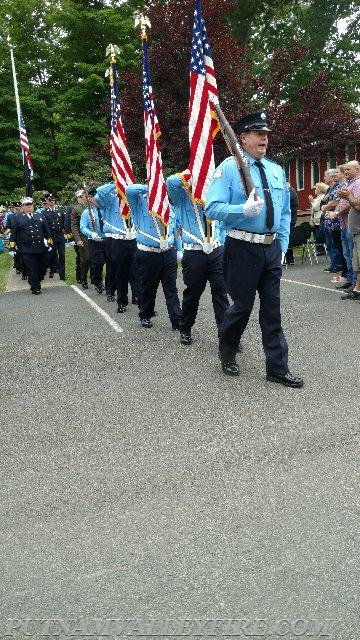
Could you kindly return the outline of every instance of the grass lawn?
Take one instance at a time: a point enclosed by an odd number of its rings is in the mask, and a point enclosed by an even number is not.
[[[76,283],[76,255],[75,251],[73,247],[69,247],[69,248],[65,250],[65,267],[66,283],[71,285]]]
[[[4,293],[6,288],[8,277],[9,272],[13,264],[13,260],[6,250],[4,252],[0,254],[0,293]]]

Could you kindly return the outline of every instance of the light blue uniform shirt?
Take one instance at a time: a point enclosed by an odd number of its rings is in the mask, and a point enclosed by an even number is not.
[[[104,221],[103,228],[104,234],[119,235],[124,238],[127,231],[125,219],[121,215],[119,212],[119,201],[114,182],[110,182],[97,188],[94,198],[99,205]]]
[[[131,214],[134,221],[136,232],[136,239],[138,244],[142,244],[147,246],[159,248],[159,242],[157,242],[158,234],[152,217],[149,213],[147,198],[148,190],[147,185],[137,184],[126,187],[126,196],[131,210]],[[170,214],[168,226],[168,243],[170,248],[174,243],[178,252],[182,250],[181,238],[173,238],[177,230],[175,211],[170,204]],[[161,234],[162,228],[162,224],[160,219],[158,219],[158,226]],[[148,234],[155,239],[148,238],[144,233]]]
[[[91,221],[89,211],[87,207],[82,214],[80,220],[80,232],[84,235],[90,239],[92,239],[92,233],[95,231],[101,238],[105,238],[105,233],[100,230],[99,214],[97,209],[94,206],[92,209],[93,216],[95,220],[95,225],[96,229],[94,231],[93,225]]]
[[[196,244],[197,242],[191,236],[196,236],[199,245],[203,241],[192,202],[186,188],[185,188],[179,175],[175,174],[166,179],[167,189],[173,205],[175,209],[176,219],[177,226],[182,226],[183,242],[189,244]],[[204,212],[200,204],[196,204],[202,229],[206,237]],[[223,244],[221,236],[220,226],[218,221],[216,221],[212,241],[219,240]]]
[[[205,213],[208,218],[220,220],[222,229],[238,229],[260,234],[274,232],[278,234],[283,252],[287,252],[289,236],[291,215],[289,201],[289,192],[286,184],[284,171],[281,167],[265,158],[260,160],[263,165],[274,207],[274,226],[270,231],[266,226],[266,210],[265,203],[257,216],[249,217],[243,215],[243,206],[247,199],[240,178],[238,169],[234,158],[230,157],[223,161],[216,170],[207,192]],[[249,160],[250,173],[257,192],[261,198],[265,200],[259,169],[254,165],[255,159],[246,153]]]
[[[8,210],[5,214],[4,218],[3,227],[6,230],[8,228],[8,224],[9,216],[15,216],[16,214],[12,210]],[[10,225],[11,223],[11,217],[10,219]],[[8,235],[9,237],[9,234]]]

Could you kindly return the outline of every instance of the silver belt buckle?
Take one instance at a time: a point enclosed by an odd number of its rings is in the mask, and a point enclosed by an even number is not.
[[[259,234],[253,234],[253,242],[256,243],[262,243],[262,236]]]

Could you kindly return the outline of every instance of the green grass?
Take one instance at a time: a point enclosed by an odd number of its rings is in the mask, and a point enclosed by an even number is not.
[[[9,254],[6,251],[0,254],[0,294],[5,292],[8,279],[9,272],[13,264],[13,260]]]
[[[74,248],[71,247],[65,250],[65,265],[66,283],[70,285],[76,284],[76,254]]]

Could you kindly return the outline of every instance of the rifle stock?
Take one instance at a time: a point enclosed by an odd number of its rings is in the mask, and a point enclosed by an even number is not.
[[[83,184],[84,189],[86,204],[88,209],[91,223],[92,223],[93,229],[96,233],[96,224],[95,219],[89,197],[87,189],[86,184],[84,181]]]
[[[214,106],[223,136],[230,152],[234,157],[238,167],[240,176],[246,196],[249,197],[250,193],[255,188],[251,177],[247,159],[234,131],[229,123],[219,105],[214,105]],[[255,200],[257,197],[256,190],[255,192]]]

